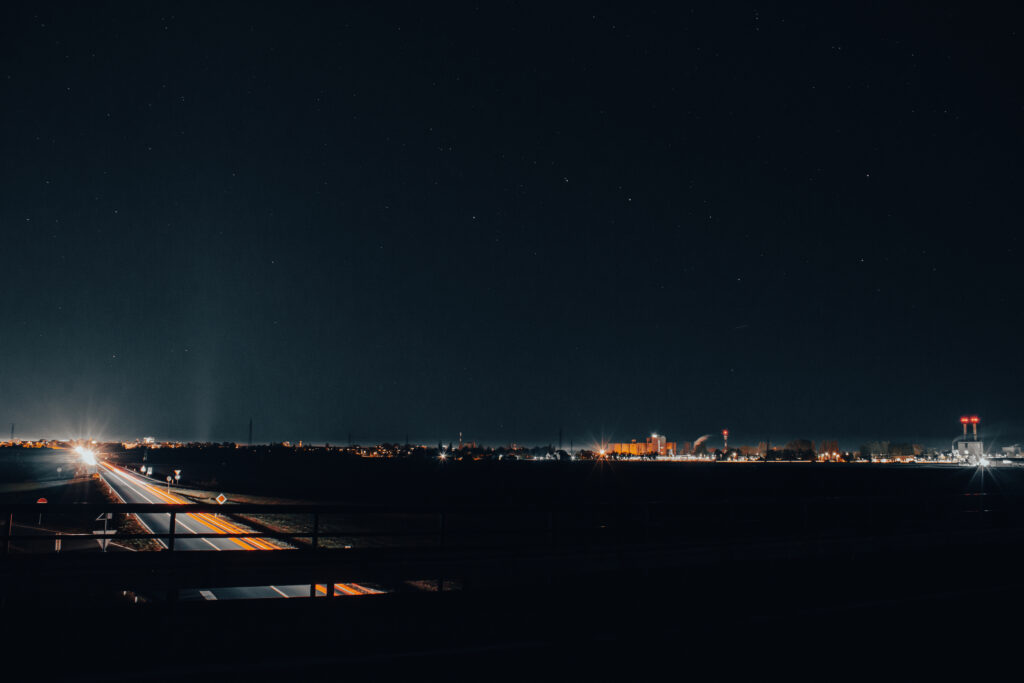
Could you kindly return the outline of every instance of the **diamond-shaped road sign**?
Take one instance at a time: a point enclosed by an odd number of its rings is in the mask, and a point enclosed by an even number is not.
[[[225,496],[221,492],[215,499],[218,504],[224,504],[227,500],[226,496]]]

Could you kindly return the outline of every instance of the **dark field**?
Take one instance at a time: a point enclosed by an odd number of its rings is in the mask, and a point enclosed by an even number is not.
[[[236,493],[320,502],[387,504],[539,504],[585,502],[615,503],[700,500],[733,500],[753,497],[862,496],[889,496],[963,493],[979,489],[977,469],[951,466],[801,463],[670,463],[606,461],[421,461],[405,459],[359,458],[322,454],[235,450],[188,451],[177,449],[149,452],[146,464],[154,467],[154,478],[160,481],[175,469],[182,469],[181,486]],[[999,488],[1024,491],[1024,468],[991,469],[985,480]],[[137,450],[111,455],[112,461],[131,466],[142,464]]]
[[[44,448],[36,449],[0,448],[0,495],[18,491],[23,483],[30,483],[34,486],[62,483],[86,474],[79,457],[73,451]]]

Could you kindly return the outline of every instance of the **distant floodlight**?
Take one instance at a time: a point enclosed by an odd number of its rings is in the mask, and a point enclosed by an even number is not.
[[[979,464],[981,467],[985,467],[989,466],[990,462],[987,458],[982,458],[979,460]]]
[[[96,465],[97,463],[94,451],[80,446],[76,446],[75,451],[85,465]]]

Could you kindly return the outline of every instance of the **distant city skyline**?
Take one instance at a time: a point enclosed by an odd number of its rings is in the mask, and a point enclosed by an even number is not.
[[[757,438],[752,435],[745,438],[742,433],[730,429],[730,450],[756,446],[767,441],[772,448],[781,448],[790,442],[803,439],[819,444],[823,441],[836,441],[842,451],[853,451],[868,443],[875,442],[903,443],[920,445],[930,449],[949,450],[950,444],[961,435],[958,431],[947,436],[926,438],[901,435],[870,435],[858,437],[812,436],[802,434],[761,436]],[[106,443],[136,442],[150,437],[160,442],[195,443],[226,443],[248,444],[247,435],[242,438],[201,439],[153,434],[121,434],[109,435],[98,433],[75,434],[56,432],[43,432],[20,435],[16,432],[16,441],[60,441],[93,440]],[[563,449],[591,449],[634,441],[643,444],[654,432],[645,434],[592,436],[594,435],[572,436],[563,433]],[[385,443],[431,446],[458,444],[460,435],[425,438],[415,435],[392,437],[367,436],[352,433],[352,443],[358,445],[373,445]],[[486,447],[504,447],[514,443],[522,447],[558,446],[557,430],[551,439],[517,440],[497,440],[463,433],[463,441]],[[285,436],[281,438],[254,438],[253,445],[267,445],[287,442],[293,445],[301,443],[311,446],[344,446],[349,444],[349,434],[337,439],[309,439],[298,436]],[[692,444],[702,436],[710,436],[707,442],[709,450],[723,449],[722,435],[709,432],[680,434],[655,432],[672,444]],[[996,435],[988,436],[982,428],[978,437],[994,449],[1020,444],[1024,439]],[[8,441],[6,433],[1,442]]]

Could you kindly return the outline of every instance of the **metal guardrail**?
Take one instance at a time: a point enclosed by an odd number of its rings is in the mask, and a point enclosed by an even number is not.
[[[227,509],[217,504],[82,503],[67,504],[11,504],[0,507],[0,514],[6,521],[0,543],[3,555],[10,553],[10,543],[17,540],[36,541],[49,537],[36,534],[15,534],[13,530],[15,514],[64,514],[87,515],[110,513],[133,514],[169,514],[168,531],[164,533],[119,533],[119,539],[152,539],[166,541],[166,550],[174,551],[177,539],[248,538],[262,538],[293,540],[310,539],[311,549],[317,549],[322,538],[440,536],[439,544],[443,545],[445,512],[430,512],[439,515],[437,531],[396,531],[392,530],[329,532],[320,530],[321,514],[423,514],[423,508],[398,506],[233,504]],[[177,530],[177,516],[194,513],[214,513],[220,515],[272,513],[281,514],[311,514],[311,532],[278,531],[268,532],[257,531],[194,533],[182,533]],[[93,537],[89,534],[63,533],[62,538]],[[276,548],[284,551],[290,548]]]
[[[134,503],[49,503],[42,505],[29,503],[0,505],[4,533],[0,538],[0,553],[9,554],[11,541],[27,540],[38,541],[46,536],[13,533],[14,515],[62,514],[91,515],[111,512],[140,514],[166,513],[171,516],[167,533],[118,533],[118,539],[154,539],[163,541],[167,550],[174,551],[178,539],[242,538],[277,539],[317,551],[324,539],[376,537],[401,538],[434,538],[437,546],[443,547],[452,532],[449,523],[452,518],[501,519],[532,517],[533,525],[497,526],[460,532],[497,535],[542,534],[552,545],[556,539],[600,532],[635,532],[637,538],[646,538],[653,530],[688,526],[701,519],[716,524],[759,513],[785,520],[807,530],[815,516],[841,510],[860,510],[855,516],[862,523],[871,523],[880,515],[909,506],[928,516],[928,512],[992,512],[995,507],[1003,515],[1024,520],[1024,495],[986,492],[967,492],[956,494],[856,496],[765,497],[610,503],[562,503],[547,505],[509,504],[425,506],[419,505],[320,504],[232,504],[225,506],[209,503],[168,504]],[[266,513],[309,516],[309,531],[286,530],[196,533],[181,533],[177,529],[178,514],[209,513],[229,516]],[[413,515],[432,522],[431,528],[327,531],[321,522],[331,515]],[[63,534],[68,539],[76,534]]]
[[[764,497],[611,503],[560,503],[552,505],[327,505],[86,503],[82,504],[0,504],[0,596],[46,592],[55,577],[89,577],[75,584],[81,590],[98,590],[97,586],[125,586],[176,601],[179,587],[250,585],[281,583],[310,584],[310,597],[317,597],[317,585],[345,581],[391,581],[427,578],[443,590],[447,576],[478,583],[530,572],[540,576],[586,571],[631,571],[648,566],[678,566],[740,556],[763,557],[769,546],[782,548],[776,555],[786,558],[799,551],[813,556],[832,546],[846,555],[864,546],[906,545],[916,534],[929,543],[952,543],[963,533],[985,540],[994,534],[1019,538],[1024,534],[1024,496],[996,491],[924,495]],[[13,534],[15,517],[41,514],[95,515],[106,512],[171,515],[167,533],[118,533],[118,539],[159,539],[167,546],[164,552],[117,553],[108,557],[93,553],[10,552],[11,541],[46,541],[53,536]],[[307,515],[303,531],[278,530],[200,533],[182,533],[176,529],[179,514],[212,513],[229,516],[264,513]],[[174,552],[177,539],[251,538],[286,540],[293,546],[288,553]],[[323,543],[328,539],[363,537],[418,538],[417,544],[372,543],[349,549]]]

